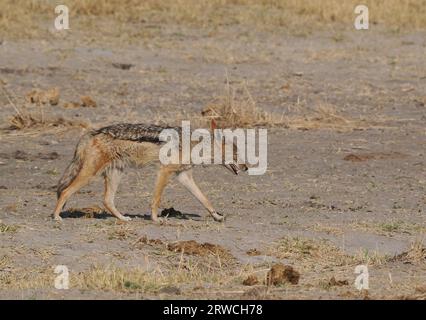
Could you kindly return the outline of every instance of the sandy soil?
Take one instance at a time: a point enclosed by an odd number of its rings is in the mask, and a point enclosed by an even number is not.
[[[134,219],[125,225],[106,213],[87,214],[85,208],[102,204],[103,183],[99,178],[69,201],[63,223],[54,222],[51,217],[56,198],[55,186],[71,157],[82,128],[58,128],[3,130],[0,135],[0,216],[3,226],[0,236],[0,298],[32,299],[147,298],[249,298],[292,299],[425,298],[426,286],[425,234],[426,199],[425,195],[426,47],[425,32],[401,34],[377,30],[316,33],[305,37],[256,32],[234,27],[224,27],[212,33],[189,28],[154,25],[159,35],[140,43],[122,44],[112,38],[92,43],[73,36],[53,36],[43,41],[4,40],[0,45],[0,77],[15,103],[20,107],[26,94],[33,89],[60,88],[59,105],[42,107],[46,118],[62,116],[75,121],[89,122],[96,127],[109,123],[127,122],[173,121],[175,114],[196,113],[224,92],[227,76],[234,87],[245,83],[258,106],[281,117],[297,117],[313,122],[317,106],[330,105],[345,119],[359,120],[366,125],[345,128],[321,123],[318,129],[297,130],[290,126],[269,128],[268,172],[262,176],[233,176],[219,167],[197,168],[194,177],[219,212],[227,214],[226,223],[215,223],[197,202],[175,181],[166,190],[162,208],[176,208],[180,213],[169,216],[165,225],[154,224],[147,218],[156,167],[128,171],[119,189],[116,202],[119,209]],[[221,262],[216,257],[189,255],[167,250],[167,244],[183,240],[220,245],[232,255]],[[267,286],[263,283],[270,266],[279,262],[291,266],[301,274],[299,283]],[[72,282],[69,290],[54,289],[55,265],[67,265]],[[355,286],[355,265],[368,264],[370,290],[359,292]],[[81,95],[88,95],[96,101],[97,107],[64,108],[66,102],[79,101]],[[2,128],[15,113],[5,96],[0,95]],[[101,276],[97,270],[117,268],[123,272],[123,277]],[[136,269],[148,275],[151,287],[131,277]],[[241,283],[250,274],[258,275],[259,284],[247,287]],[[128,70],[117,67],[117,63],[132,64]],[[249,249],[258,249],[257,255],[247,254]],[[157,242],[139,241],[144,236]],[[38,106],[28,106],[35,113]],[[342,283],[329,282],[333,277]]]

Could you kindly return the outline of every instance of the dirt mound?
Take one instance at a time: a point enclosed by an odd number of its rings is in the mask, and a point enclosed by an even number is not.
[[[169,244],[159,239],[150,239],[146,236],[142,236],[133,244],[137,245],[144,244],[155,246],[165,246],[169,250],[175,252],[182,252],[188,255],[204,256],[217,256],[224,260],[228,260],[233,258],[229,251],[221,246],[209,243],[203,243],[201,244],[193,240],[176,242]]]
[[[187,241],[182,241],[171,244],[168,245],[168,249],[172,251],[178,252],[179,251],[189,255],[193,255],[204,256],[212,255],[220,257],[222,259],[229,259],[233,257],[228,250],[218,245],[213,244],[209,243],[205,243],[201,244],[193,240]]]
[[[134,64],[126,63],[112,63],[112,66],[119,69],[124,70],[130,70],[133,66],[134,68]]]
[[[329,286],[344,286],[349,285],[349,284],[348,280],[336,280],[334,276],[329,280],[328,285]]]
[[[262,255],[262,251],[261,253],[258,249],[255,248],[251,248],[253,249],[250,249],[245,253],[249,256],[257,256]]]
[[[137,240],[137,244],[138,243],[153,245],[163,245],[165,244],[162,240],[158,239],[150,239],[145,235],[143,236]]]
[[[297,284],[299,281],[300,275],[301,274],[292,268],[294,267],[284,265],[282,264],[276,264],[271,267],[271,268],[267,275],[267,284],[268,286],[273,285],[277,286],[288,282],[292,284]]]
[[[249,275],[242,283],[247,286],[252,286],[258,284],[259,282],[258,278],[254,275]]]

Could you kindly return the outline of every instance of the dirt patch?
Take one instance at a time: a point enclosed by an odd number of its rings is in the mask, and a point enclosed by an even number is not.
[[[336,279],[334,276],[329,280],[328,285],[329,287],[336,286],[344,286],[349,285],[349,284],[348,280],[336,280]]]
[[[159,239],[150,239],[145,235],[134,241],[133,245],[142,250],[143,245],[160,246],[164,247],[168,250],[174,252],[183,252],[184,254],[196,256],[205,257],[211,256],[218,257],[224,261],[230,260],[234,258],[230,252],[226,249],[219,245],[208,243],[199,243],[193,240],[170,243],[165,242]]]
[[[133,66],[134,68],[134,64],[126,63],[112,63],[112,66],[119,69],[124,70],[130,70]]]
[[[262,255],[262,251],[261,253],[258,249],[255,248],[251,248],[253,249],[250,249],[245,253],[249,256],[257,256]]]
[[[64,103],[63,107],[67,109],[73,109],[78,108],[82,105],[81,104],[77,102],[71,101],[72,102],[68,102]]]
[[[134,245],[136,244],[140,244],[157,245],[167,245],[162,240],[158,239],[150,239],[145,235],[141,237],[136,241],[135,240]]]
[[[248,286],[252,286],[258,284],[259,282],[258,278],[254,275],[249,275],[242,283],[244,284],[242,285]]]
[[[201,244],[193,240],[187,241],[182,241],[174,243],[168,245],[168,249],[175,252],[182,252],[189,255],[206,256],[212,255],[220,257],[222,259],[229,259],[233,258],[233,257],[228,250],[218,245],[213,244],[205,242]]]
[[[300,273],[293,269],[293,267],[284,265],[282,264],[276,264],[271,267],[271,268],[267,275],[267,284],[268,286],[273,285],[277,286],[285,283],[298,284],[300,276]]]
[[[377,160],[392,159],[396,159],[406,157],[406,155],[398,152],[377,152],[373,153],[369,153],[349,154],[344,157],[343,160],[353,162],[362,162],[370,160]]]

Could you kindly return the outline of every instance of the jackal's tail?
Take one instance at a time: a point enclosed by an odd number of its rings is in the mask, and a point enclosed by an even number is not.
[[[57,197],[59,198],[61,194],[74,180],[77,176],[81,169],[83,164],[84,152],[87,145],[93,136],[94,132],[91,131],[82,136],[76,147],[76,148],[72,162],[69,164],[60,180],[57,187]]]

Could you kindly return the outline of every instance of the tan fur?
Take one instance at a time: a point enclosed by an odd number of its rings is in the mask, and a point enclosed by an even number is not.
[[[141,167],[155,161],[159,162],[159,151],[162,145],[154,142],[159,127],[155,127],[150,131],[151,127],[142,125],[141,129],[131,125],[122,124],[89,132],[81,138],[76,148],[73,159],[58,184],[58,200],[53,215],[56,220],[61,220],[60,214],[66,202],[73,194],[86,185],[97,175],[102,174],[105,180],[104,205],[107,210],[119,219],[126,221],[131,220],[119,212],[115,206],[114,199],[124,168],[130,165]],[[215,211],[213,207],[195,183],[192,177],[191,165],[160,165],[151,205],[151,217],[153,221],[159,221],[158,212],[162,194],[170,179],[173,175],[177,175],[178,179],[204,206],[216,221],[222,221],[224,217]],[[145,137],[150,140],[144,141]]]

